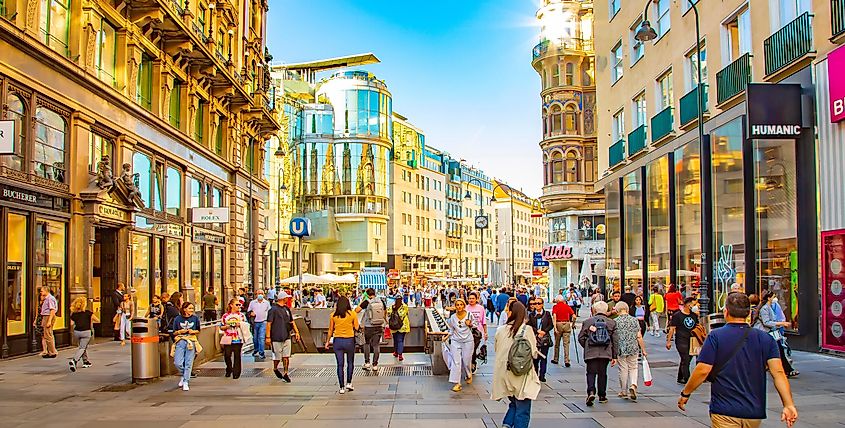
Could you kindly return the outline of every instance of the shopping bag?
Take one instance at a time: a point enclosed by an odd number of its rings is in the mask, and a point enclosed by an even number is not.
[[[645,386],[652,386],[653,380],[652,375],[649,364],[646,358],[642,358],[643,374],[643,382]]]
[[[452,368],[453,362],[451,349],[448,343],[449,342],[443,341],[442,344],[442,354],[447,367],[450,371]]]
[[[392,336],[391,337],[391,332],[389,328],[390,327],[385,327],[384,330],[384,336],[383,336],[385,341],[388,340],[390,340]]]

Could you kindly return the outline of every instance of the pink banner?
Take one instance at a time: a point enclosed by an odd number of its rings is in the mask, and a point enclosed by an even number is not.
[[[822,246],[822,324],[822,348],[837,351],[845,351],[845,333],[843,329],[845,325],[845,314],[843,310],[843,303],[845,303],[845,292],[843,288],[845,284],[845,230],[821,232]]]
[[[845,46],[842,46],[828,54],[827,66],[828,68],[828,80],[831,122],[835,123],[840,121],[845,120]]]

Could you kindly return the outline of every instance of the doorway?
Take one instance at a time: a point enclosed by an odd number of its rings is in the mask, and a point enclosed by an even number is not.
[[[114,324],[113,319],[116,313],[116,307],[112,299],[117,286],[117,248],[118,228],[96,228],[95,235],[92,282],[93,300],[92,312],[100,319],[100,323],[94,326],[100,337],[111,337],[114,333]]]

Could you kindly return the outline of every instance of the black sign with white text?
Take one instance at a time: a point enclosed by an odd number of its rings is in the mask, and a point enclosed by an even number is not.
[[[746,101],[749,139],[799,139],[802,128],[801,86],[797,84],[772,84],[750,83],[746,91]]]

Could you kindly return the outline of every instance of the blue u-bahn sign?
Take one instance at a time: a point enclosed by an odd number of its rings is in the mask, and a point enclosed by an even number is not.
[[[311,232],[311,223],[310,219],[302,217],[296,217],[291,219],[289,229],[290,235],[296,237],[300,238],[310,236]]]

